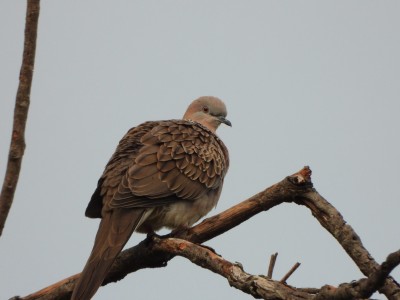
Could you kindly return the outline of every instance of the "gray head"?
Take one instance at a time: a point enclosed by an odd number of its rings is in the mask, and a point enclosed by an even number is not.
[[[204,96],[195,100],[190,104],[185,113],[183,117],[184,120],[189,120],[197,122],[201,124],[206,127],[214,133],[221,123],[223,123],[229,126],[232,126],[231,122],[226,119],[227,113],[226,107],[223,101],[216,97],[210,96]]]

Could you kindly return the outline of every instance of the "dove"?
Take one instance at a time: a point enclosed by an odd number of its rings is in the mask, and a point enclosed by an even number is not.
[[[71,300],[87,300],[92,298],[102,283],[117,256],[122,250],[134,231],[141,233],[151,234],[163,227],[174,230],[182,230],[191,226],[208,213],[218,202],[229,165],[229,154],[227,148],[215,132],[221,124],[232,125],[227,118],[227,110],[223,101],[216,97],[204,96],[193,101],[187,109],[182,119],[176,119],[157,121],[148,121],[130,129],[121,140],[111,158],[108,162],[88,205],[85,214],[88,218],[101,218],[92,251],[82,272],[76,283]]]

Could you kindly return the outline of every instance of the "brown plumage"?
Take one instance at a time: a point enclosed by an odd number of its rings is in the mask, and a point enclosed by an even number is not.
[[[149,233],[156,231],[163,227],[178,229],[191,226],[210,211],[217,204],[229,165],[228,150],[220,139],[214,133],[221,123],[232,125],[226,118],[226,107],[222,101],[214,97],[201,97],[190,104],[182,120],[150,121],[130,129],[120,142],[115,152],[108,163],[86,210],[86,216],[93,218],[102,218],[91,254],[77,282],[71,299],[88,300],[94,295],[106,276],[112,264],[134,231]]]

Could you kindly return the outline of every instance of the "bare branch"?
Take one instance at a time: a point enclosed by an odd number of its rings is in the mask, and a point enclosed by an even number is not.
[[[303,196],[305,197],[300,200],[295,202],[301,205],[304,205],[310,209],[313,215],[320,223],[340,244],[366,277],[371,276],[379,266],[379,265],[373,258],[368,251],[363,245],[360,238],[350,225],[346,223],[341,214],[325,199],[314,189],[313,190]],[[379,292],[384,293],[389,300],[400,299],[400,285],[391,278],[387,278],[383,287],[379,289]]]
[[[251,295],[255,298],[272,299],[289,299],[340,300],[363,299],[368,298],[382,286],[392,270],[400,264],[400,250],[390,254],[387,258],[369,278],[364,278],[354,282],[341,284],[338,289],[331,286],[325,286],[320,289],[297,289],[289,286],[284,283],[300,265],[300,263],[295,264],[282,280],[276,281],[270,279],[263,276],[252,275],[245,272],[241,265],[231,263],[209,249],[193,243],[184,240],[173,238],[165,239],[155,238],[154,249],[185,257],[197,265],[212,271],[226,278],[230,285]]]
[[[334,288],[330,286],[326,286],[322,288],[320,292],[316,294],[315,300],[323,300],[327,299],[334,300],[362,299],[368,298],[375,292],[382,287],[386,279],[389,275],[392,270],[400,264],[400,249],[387,257],[386,261],[381,264],[368,278],[364,278],[354,282],[341,284],[338,288]]]
[[[301,264],[298,262],[295,263],[295,264],[280,281],[281,283],[285,283],[290,276],[294,273]]]
[[[271,255],[270,260],[267,276],[267,278],[272,279],[273,272],[275,265],[278,254],[279,253],[274,253],[276,254]]]
[[[178,248],[173,251],[167,247],[169,242],[164,238],[146,239],[137,245],[124,251],[119,255],[110,272],[103,283],[103,285],[123,279],[127,274],[143,268],[165,267],[170,259],[179,254],[190,259],[194,262],[221,275],[238,272],[244,276],[244,281],[250,280],[250,276],[256,282],[251,284],[256,287],[259,297],[264,290],[271,294],[264,294],[265,299],[271,299],[273,293],[267,289],[274,281],[262,276],[253,276],[244,272],[239,266],[225,261],[210,250],[196,245],[192,247],[192,243],[201,243],[221,234],[245,221],[261,211],[265,211],[284,202],[295,202],[309,207],[320,222],[326,229],[331,228],[334,237],[342,244],[344,240],[348,240],[348,233],[352,239],[354,233],[349,225],[345,223],[339,213],[335,214],[335,209],[324,199],[317,198],[318,193],[313,189],[310,177],[311,173],[310,168],[306,167],[297,173],[288,177],[260,193],[221,213],[205,220],[196,226],[182,232],[166,237],[183,239],[191,244],[183,243],[183,249]],[[76,274],[40,291],[22,298],[24,300],[43,299],[69,299],[76,279],[80,274]],[[325,287],[321,289],[298,289],[287,286],[292,292],[292,296],[285,299],[307,299],[307,293],[313,296],[317,293],[322,293]],[[389,299],[399,299],[397,294],[389,294],[390,290],[395,292],[399,285],[392,279],[385,279],[386,290],[381,289]],[[248,289],[249,285],[242,285],[238,280],[235,287],[239,288]],[[340,215],[343,225],[337,226],[336,222]],[[192,249],[199,257],[194,254],[182,254]],[[380,266],[375,263],[376,267],[371,271],[370,276]],[[355,247],[362,247],[359,239]],[[229,282],[236,279],[227,277]],[[386,269],[387,274],[392,270]],[[369,263],[374,262],[371,257]],[[342,229],[347,231],[340,233]],[[280,287],[285,285],[279,283]],[[253,291],[249,292],[254,296]]]
[[[23,156],[25,148],[25,129],[30,101],[30,94],[33,75],[35,57],[37,33],[38,22],[40,7],[40,0],[28,0],[27,5],[24,47],[22,63],[19,80],[19,85],[16,97],[16,102],[15,106],[13,128],[9,153],[7,167],[0,197],[0,235],[1,237],[7,217],[13,201],[14,195],[18,181]]]
[[[171,237],[181,238],[196,243],[201,243],[219,235],[240,224],[256,214],[269,209],[284,202],[290,202],[308,192],[312,189],[312,185],[310,176],[311,172],[309,168],[305,167],[297,173],[287,177],[285,179],[248,199],[219,214],[207,219],[186,231],[180,232]],[[151,242],[147,239],[133,247],[125,250],[118,256],[104,282],[103,285],[121,280],[128,274],[144,268],[153,268],[166,266],[168,261],[175,256],[165,252],[157,251],[151,247]],[[73,288],[73,282],[80,274],[76,274],[51,286],[22,298],[26,300],[42,299],[40,300],[62,299],[71,295]]]
[[[285,178],[285,179],[261,192],[221,213],[205,220],[201,223],[176,237],[181,238],[198,243],[202,243],[223,233],[239,225],[260,212],[266,211],[284,202],[292,202],[301,197],[308,192],[312,191],[311,174],[311,169],[307,166],[298,172]]]
[[[311,299],[312,295],[302,292],[297,291],[290,287],[280,282],[269,279],[264,276],[253,275],[246,273],[240,265],[231,263],[212,251],[199,245],[180,239],[171,238],[167,239],[159,239],[155,241],[154,248],[163,251],[167,251],[172,254],[182,256],[199,266],[203,267],[226,278],[230,285],[251,295],[255,298],[269,299],[273,300],[282,299]]]

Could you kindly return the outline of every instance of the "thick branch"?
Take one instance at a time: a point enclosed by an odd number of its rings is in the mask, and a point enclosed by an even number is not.
[[[262,192],[223,212],[206,220],[194,227],[170,237],[184,239],[194,243],[201,243],[221,234],[245,221],[261,211],[265,211],[284,202],[294,202],[305,205],[311,209],[314,215],[321,223],[339,242],[345,249],[350,246],[345,241],[353,240],[355,235],[350,226],[345,223],[339,213],[313,189],[310,178],[311,172],[309,168],[305,167],[299,172],[270,187]],[[123,279],[127,274],[143,268],[161,267],[166,266],[167,262],[174,257],[177,253],[167,249],[163,249],[158,243],[165,243],[146,239],[136,246],[124,251],[119,255],[110,272],[103,283],[103,285]],[[41,299],[69,299],[75,280],[79,273],[22,299],[26,300]],[[389,299],[398,299],[396,292],[398,285],[394,280],[385,279],[385,289],[381,289]],[[348,252],[353,259],[367,264],[376,263],[368,275],[372,274],[379,266],[370,256],[368,261],[364,262],[365,258],[353,258],[351,248]],[[353,246],[363,253],[366,251],[359,240]],[[216,267],[215,271],[226,265],[221,261],[216,260],[216,265],[209,270]],[[301,292],[308,293],[304,289],[293,289],[293,293]],[[231,270],[238,270],[236,265],[230,265]],[[286,299],[302,299],[294,294],[292,298]],[[310,293],[315,295],[319,289],[313,289],[314,292]],[[263,283],[269,283],[265,277]],[[243,273],[245,277],[250,274]],[[395,293],[390,294],[391,290]]]
[[[306,167],[297,173],[291,176],[286,177],[285,179],[248,199],[217,215],[207,219],[201,223],[172,237],[182,238],[195,243],[201,243],[219,235],[240,224],[258,213],[268,210],[273,207],[284,202],[291,202],[312,189],[311,176],[310,168]],[[128,274],[143,268],[153,268],[166,266],[167,262],[174,257],[174,255],[151,248],[148,240],[145,240],[137,245],[122,252],[117,258],[110,272],[103,283],[103,285],[121,280]],[[59,299],[69,299],[72,292],[74,281],[80,274],[77,274],[70,277],[23,298],[25,300],[31,300],[38,299],[42,300]]]
[[[23,156],[25,148],[25,130],[26,122],[30,101],[30,95],[34,66],[38,22],[40,6],[40,0],[28,0],[26,18],[24,47],[22,64],[20,72],[19,83],[15,104],[13,128],[9,153],[7,167],[0,197],[0,236],[1,236],[8,214],[12,204],[19,176]]]
[[[324,300],[328,299],[333,300],[364,299],[368,298],[385,284],[385,280],[389,275],[392,270],[400,264],[400,249],[387,257],[386,261],[381,264],[368,278],[364,278],[360,280],[354,282],[341,284],[338,288],[334,288],[330,286],[326,286],[321,289],[319,293],[318,292],[314,300]]]
[[[259,213],[270,209],[284,202],[292,202],[307,192],[312,190],[311,175],[311,171],[308,166],[303,169],[261,192],[221,213],[205,220],[198,225],[193,227],[186,232],[175,237],[181,238],[198,243],[202,243],[215,237],[220,235],[254,216]]]
[[[331,286],[325,286],[317,290],[313,290],[297,289],[284,284],[285,280],[276,281],[264,276],[253,275],[246,273],[241,265],[231,263],[209,249],[185,240],[173,238],[163,239],[156,238],[153,248],[158,250],[185,257],[198,266],[205,268],[226,278],[230,285],[251,295],[255,298],[270,299],[302,299],[325,300],[340,300],[363,299],[368,298],[382,286],[392,270],[400,264],[400,250],[390,254],[384,262],[373,272],[369,278],[364,278],[354,282],[341,284],[339,288],[335,288]],[[299,266],[298,262],[295,266]]]
[[[363,245],[360,238],[350,225],[348,225],[339,212],[315,190],[313,190],[305,194],[301,200],[295,202],[309,208],[314,216],[326,230],[330,232],[356,264],[364,275],[368,277],[375,272],[379,265],[373,258],[368,251]],[[391,300],[400,300],[400,285],[392,278],[387,278],[383,287],[378,290]]]
[[[153,248],[163,251],[167,251],[172,254],[182,256],[199,266],[203,267],[226,278],[230,285],[257,298],[274,300],[281,299],[312,299],[314,295],[298,291],[278,281],[272,280],[264,276],[253,275],[246,273],[240,265],[229,262],[209,249],[182,239],[168,238],[170,239],[158,239]]]

